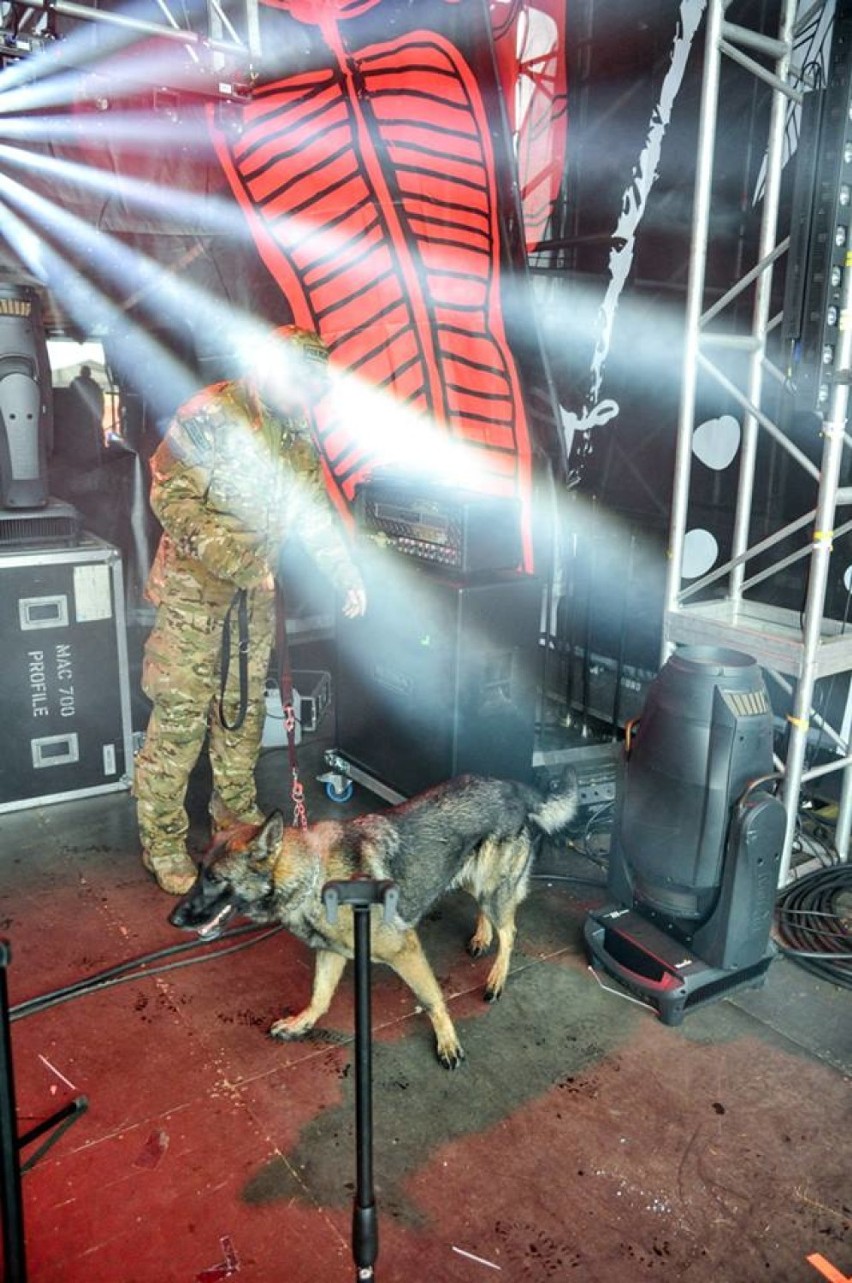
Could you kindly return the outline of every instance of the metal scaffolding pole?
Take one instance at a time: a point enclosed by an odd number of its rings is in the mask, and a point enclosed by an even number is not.
[[[746,651],[769,670],[795,678],[785,760],[779,762],[787,823],[779,877],[781,884],[788,880],[803,780],[814,774],[804,770],[815,683],[823,676],[852,671],[852,640],[835,621],[824,619],[827,578],[838,503],[847,500],[839,485],[846,430],[852,327],[842,325],[828,420],[824,423],[822,460],[818,469],[787,438],[762,405],[766,371],[778,375],[767,356],[773,267],[788,246],[777,241],[786,116],[789,102],[802,100],[792,76],[791,61],[795,31],[796,0],[781,0],[777,39],[725,21],[730,0],[709,0],[707,17],[704,70],[688,285],[682,391],[678,429],[663,630],[663,661],[677,644],[711,644]],[[757,264],[709,310],[703,310],[706,265],[713,224],[713,191],[717,121],[723,61],[726,57],[755,74],[772,88],[766,155],[766,170]],[[733,397],[743,409],[743,429],[731,557],[725,566],[687,585],[683,577],[684,548],[689,518],[693,436],[699,373],[709,376],[726,396]],[[767,431],[798,465],[816,479],[818,496],[812,513],[749,548],[757,445],[760,431]],[[748,589],[767,577],[767,571],[746,579],[748,559],[773,547],[798,528],[811,531],[810,545],[800,554],[809,558],[808,596],[802,615],[747,599]],[[835,768],[844,772],[836,836],[837,854],[846,859],[852,825],[852,770],[848,745],[832,732],[839,753]],[[747,286],[754,290],[750,330],[743,334],[714,334],[709,326]],[[717,363],[718,354],[733,351],[747,354],[747,372],[741,388]],[[842,316],[852,316],[852,264],[846,263]],[[724,599],[696,600],[708,586],[724,583]],[[775,63],[771,69],[753,60],[752,51]],[[776,562],[769,575],[790,563],[789,557]]]
[[[158,4],[164,16],[164,22],[149,21],[131,13],[99,8],[72,0],[21,0],[15,7],[41,16],[38,21],[51,19],[55,16],[96,23],[145,36],[153,36],[184,45],[193,60],[200,63],[209,59],[212,70],[222,68],[226,54],[241,61],[246,82],[251,80],[262,56],[259,28],[257,0],[244,0],[243,13],[247,39],[242,39],[216,0],[207,0],[207,30],[200,31],[191,26],[181,25],[164,0]],[[0,53],[9,58],[31,52],[27,42],[20,50],[16,49],[14,38],[10,39]],[[223,92],[230,92],[230,86],[223,86]],[[31,32],[33,24],[28,24],[26,31]]]

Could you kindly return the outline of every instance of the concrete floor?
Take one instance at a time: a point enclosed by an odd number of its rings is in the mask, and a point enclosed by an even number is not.
[[[459,894],[447,898],[421,928],[425,947],[449,1001],[468,1058],[451,1074],[434,1059],[430,1027],[399,980],[384,968],[373,971],[374,1164],[380,1245],[375,1277],[385,1283],[578,1280],[587,1283],[665,1279],[701,1283],[814,1283],[821,1276],[807,1258],[817,1252],[846,1278],[852,1274],[852,1005],[849,994],[780,959],[772,964],[766,986],[697,1009],[672,1028],[589,971],[581,942],[585,909],[603,900],[598,869],[564,848],[550,849],[519,919],[519,938],[508,990],[494,1007],[481,1001],[488,960],[472,960],[463,947],[472,925],[471,903]],[[0,845],[0,934],[10,942],[9,986],[19,1127],[21,1134],[80,1095],[89,1106],[23,1177],[28,1277],[34,1283],[207,1283],[231,1278],[260,1283],[324,1283],[356,1277],[350,1234],[356,1164],[351,967],[319,1029],[303,1043],[275,1044],[264,1032],[275,1016],[306,1001],[313,964],[309,950],[281,931],[162,957],[123,980],[25,1015],[14,1011],[22,1002],[185,942],[166,920],[172,904],[140,867],[132,800],[124,793],[30,809],[3,817]],[[360,788],[344,807],[329,801],[315,779],[325,728],[302,748],[310,818],[378,808],[377,799]],[[287,755],[273,750],[259,764],[263,804],[287,805]]]

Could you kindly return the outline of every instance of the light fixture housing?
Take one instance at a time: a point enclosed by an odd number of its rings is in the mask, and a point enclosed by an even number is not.
[[[593,964],[606,970],[658,1011],[664,1023],[677,1024],[688,1009],[738,988],[761,985],[775,952],[769,938],[786,823],[785,808],[773,791],[773,714],[760,668],[752,657],[729,649],[693,645],[674,652],[650,686],[642,715],[630,736],[621,773],[609,863],[608,890],[612,903],[588,914],[584,934]]]

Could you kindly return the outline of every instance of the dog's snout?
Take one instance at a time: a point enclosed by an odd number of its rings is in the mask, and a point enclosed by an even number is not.
[[[180,928],[184,928],[187,924],[187,899],[182,899],[171,912],[168,919],[171,925]]]

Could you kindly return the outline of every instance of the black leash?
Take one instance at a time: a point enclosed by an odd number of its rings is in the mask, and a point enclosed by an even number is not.
[[[222,725],[228,730],[237,730],[242,726],[247,712],[248,698],[248,661],[249,639],[247,591],[239,588],[230,604],[223,623],[219,714]],[[293,802],[293,827],[307,828],[307,816],[303,788],[299,775],[295,733],[296,720],[286,624],[286,610],[280,586],[276,584],[275,593],[276,633],[276,652],[279,674],[279,687],[286,731],[291,781],[291,798]],[[223,708],[230,666],[231,648],[232,614],[237,607],[239,675],[239,707],[235,720],[229,723]]]
[[[240,729],[246,716],[248,700],[248,661],[249,639],[247,593],[247,589],[239,589],[235,594],[229,606],[223,623],[219,712],[220,720],[224,728],[230,731]],[[232,615],[235,605],[237,609],[238,633],[239,683],[239,707],[235,721],[229,724],[225,714],[224,701],[230,665]]]

